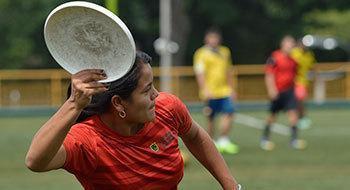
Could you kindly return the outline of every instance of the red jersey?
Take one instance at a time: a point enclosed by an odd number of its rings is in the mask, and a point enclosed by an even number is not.
[[[88,190],[102,189],[105,190],[114,190],[119,189],[124,190],[147,189],[177,189],[178,183],[182,180],[184,164],[178,146],[178,136],[188,132],[192,124],[192,119],[185,105],[175,96],[165,93],[160,93],[156,100],[156,108],[155,106],[156,117],[154,121],[146,124],[138,133],[132,136],[122,136],[104,124],[98,115],[93,116],[82,122],[74,125],[69,132],[63,143],[67,153],[67,157],[63,168],[75,175],[84,188]]]
[[[271,56],[267,61],[265,71],[266,73],[273,74],[275,79],[275,82],[278,92],[282,92],[294,87],[294,81],[296,74],[297,68],[297,64],[292,58],[281,51],[279,50],[278,50],[273,52]]]

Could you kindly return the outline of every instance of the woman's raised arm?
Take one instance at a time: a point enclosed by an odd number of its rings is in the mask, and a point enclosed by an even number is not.
[[[95,69],[90,69],[88,70],[84,70],[72,75],[71,84],[72,90],[71,95],[67,100],[60,108],[36,133],[29,148],[25,161],[26,166],[33,171],[38,172],[48,171],[62,167],[66,159],[66,152],[62,144],[72,125],[74,125],[81,112],[91,101],[92,95],[106,91],[107,87],[103,84],[97,81],[107,78],[103,70]]]

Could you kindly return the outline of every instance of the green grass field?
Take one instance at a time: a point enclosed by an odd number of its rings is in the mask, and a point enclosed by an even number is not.
[[[277,145],[275,151],[267,152],[260,150],[258,146],[260,131],[243,125],[236,125],[231,135],[240,146],[241,152],[236,155],[223,155],[238,181],[248,190],[327,190],[331,189],[342,190],[350,190],[350,153],[349,149],[350,141],[350,110],[342,109],[332,109],[328,110],[311,110],[309,115],[313,122],[313,128],[301,132],[301,136],[307,140],[309,145],[305,151],[298,151],[291,149],[288,145],[289,137],[273,134],[273,139]],[[12,117],[10,118],[0,118],[0,190],[17,190],[21,189],[32,190],[41,190],[82,189],[73,176],[62,170],[43,173],[32,173],[24,165],[24,158],[32,137],[35,132],[48,117]],[[192,189],[211,190],[220,189],[219,185],[209,173],[193,158],[185,169],[185,174],[179,189]],[[262,119],[266,117],[266,113],[261,111],[246,111],[242,113]],[[201,124],[205,124],[204,118],[198,113],[193,113],[194,118]],[[279,122],[286,124],[286,118],[281,115]]]

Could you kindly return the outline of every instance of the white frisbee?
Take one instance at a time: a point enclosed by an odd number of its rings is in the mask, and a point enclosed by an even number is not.
[[[49,15],[46,20],[44,28],[44,36],[47,47],[53,57],[57,62],[61,66],[70,73],[73,74],[85,69],[104,69],[108,78],[100,82],[108,82],[116,80],[125,75],[131,68],[134,62],[136,53],[135,43],[129,30],[125,24],[114,14],[103,7],[92,3],[80,1],[73,1],[61,5],[54,9]]]

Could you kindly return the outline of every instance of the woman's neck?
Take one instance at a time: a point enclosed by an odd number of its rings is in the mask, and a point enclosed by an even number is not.
[[[100,117],[103,123],[110,128],[115,131],[119,134],[123,136],[132,136],[139,132],[143,127],[145,125],[141,123],[131,123],[124,120],[126,119],[122,119],[118,117],[116,117],[111,114],[101,114]]]

